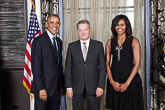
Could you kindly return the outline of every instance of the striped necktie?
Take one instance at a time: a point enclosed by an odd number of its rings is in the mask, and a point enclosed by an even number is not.
[[[84,46],[83,44],[83,55],[84,61],[86,61],[87,53],[87,51],[86,42],[83,42]]]

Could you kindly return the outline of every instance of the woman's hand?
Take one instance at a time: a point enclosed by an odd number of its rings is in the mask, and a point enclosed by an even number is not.
[[[114,89],[114,90],[119,91],[119,86],[121,85],[117,82],[114,81],[110,82]]]
[[[121,92],[125,92],[127,89],[129,85],[128,83],[122,83],[124,84],[120,84],[119,87],[119,91]]]

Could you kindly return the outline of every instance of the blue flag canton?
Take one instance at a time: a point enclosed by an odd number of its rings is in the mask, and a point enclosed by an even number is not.
[[[161,72],[163,77],[165,78],[165,44],[164,42],[163,48],[162,61],[162,72]]]
[[[40,32],[39,22],[38,24],[37,16],[35,12],[35,10],[32,4],[32,8],[30,14],[29,26],[28,35],[27,41],[28,43],[32,41],[31,40]]]

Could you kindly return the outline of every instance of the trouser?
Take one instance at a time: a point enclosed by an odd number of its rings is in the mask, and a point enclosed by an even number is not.
[[[73,110],[84,110],[84,106],[85,98],[87,98],[87,110],[100,110],[100,98],[98,97],[95,96],[97,95],[89,95],[86,91],[85,89],[82,94],[78,95],[73,95],[73,99],[72,102],[73,106]]]

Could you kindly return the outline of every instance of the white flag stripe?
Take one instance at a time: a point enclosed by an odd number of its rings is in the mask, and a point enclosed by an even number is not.
[[[25,57],[25,62],[30,70],[32,70],[31,67],[31,63],[28,59],[26,55]],[[33,75],[31,71],[31,78],[29,75],[30,80],[33,81]],[[27,72],[26,70],[26,74],[30,75],[27,73]]]
[[[29,83],[30,85],[31,83],[31,78],[27,72],[25,68],[24,69],[24,75],[28,81]]]
[[[33,73],[31,71],[31,81],[33,81]]]
[[[30,55],[31,57],[31,46],[30,48],[29,44],[27,44],[26,48]]]
[[[30,70],[31,70],[31,63],[27,57],[26,55],[25,58],[25,62]]]

